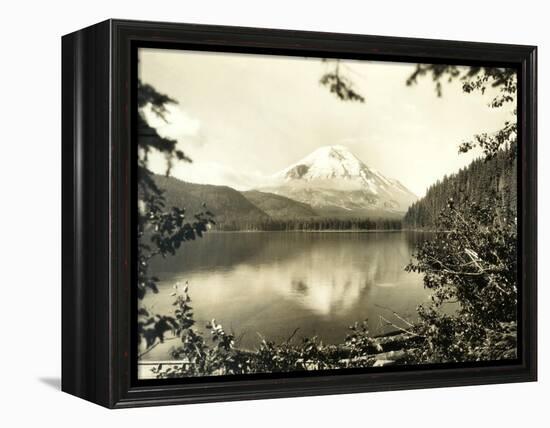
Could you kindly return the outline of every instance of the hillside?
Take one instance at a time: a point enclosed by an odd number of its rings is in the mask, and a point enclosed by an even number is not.
[[[283,219],[308,218],[317,217],[318,214],[310,205],[293,200],[286,197],[266,192],[262,192],[253,190],[251,191],[241,192],[250,202],[267,214],[273,219]]]
[[[188,215],[193,215],[205,210],[203,203],[206,205],[206,209],[215,214],[215,221],[221,227],[227,224],[237,221],[243,224],[253,224],[268,220],[271,218],[236,190],[226,186],[207,185],[184,182],[175,178],[155,175],[154,179],[159,188],[165,190],[166,205],[185,208]]]
[[[285,230],[349,230],[400,229],[402,214],[376,208],[350,210],[338,207],[313,208],[309,205],[283,196],[254,190],[241,192],[227,186],[208,185],[185,182],[173,177],[154,175],[153,178],[158,187],[163,190],[166,201],[166,207],[177,206],[185,209],[189,218],[198,213],[208,210],[214,214],[215,229],[225,231],[252,230],[276,231]]]
[[[438,215],[452,197],[456,207],[460,208],[474,202],[482,206],[495,206],[499,217],[503,219],[515,218],[517,209],[517,166],[515,148],[500,151],[495,157],[488,159],[478,159],[456,173],[439,180],[429,188],[425,196],[411,205],[403,219],[403,227],[414,228],[428,228],[433,226]]]

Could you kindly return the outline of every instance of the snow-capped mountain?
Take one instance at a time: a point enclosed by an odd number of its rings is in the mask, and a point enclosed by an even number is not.
[[[350,211],[363,210],[377,210],[397,212],[404,212],[418,197],[397,180],[386,177],[368,166],[344,146],[336,145],[319,148],[301,160],[272,176],[273,185],[259,190],[264,190],[306,203],[315,208],[331,208]]]

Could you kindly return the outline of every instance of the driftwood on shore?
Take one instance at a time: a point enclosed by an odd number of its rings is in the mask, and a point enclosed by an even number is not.
[[[373,367],[379,367],[393,365],[402,363],[406,359],[407,351],[415,347],[418,343],[418,338],[405,333],[394,332],[383,336],[375,337],[377,346],[373,346],[366,355],[353,358],[354,362],[374,360]],[[189,364],[189,362],[184,360],[177,361],[173,360],[159,360],[157,361],[142,361],[138,364],[139,368],[140,378],[155,378],[158,370],[171,368],[173,371],[176,367]],[[306,361],[304,365],[309,370],[319,370],[315,363],[308,364]],[[338,361],[344,367],[349,364],[352,360],[348,358],[342,358]]]

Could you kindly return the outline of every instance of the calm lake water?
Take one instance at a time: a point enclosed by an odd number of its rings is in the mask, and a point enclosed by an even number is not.
[[[265,338],[282,341],[289,337],[295,329],[300,328],[294,338],[317,335],[324,343],[338,343],[344,340],[348,326],[357,321],[368,319],[372,334],[383,333],[389,329],[380,321],[380,315],[393,320],[391,310],[414,320],[417,305],[427,300],[428,292],[424,290],[421,275],[404,272],[404,266],[410,261],[414,245],[427,236],[418,232],[386,232],[364,233],[342,232],[245,232],[240,233],[207,233],[204,238],[185,244],[178,255],[155,262],[151,269],[161,280],[158,294],[149,294],[141,304],[157,313],[166,314],[173,312],[173,285],[178,282],[183,286],[187,280],[197,326],[202,328],[212,317],[238,338],[237,345],[243,348],[254,348],[260,340],[258,333]],[[169,348],[177,344],[175,339],[157,347],[144,358],[150,360],[169,359]]]

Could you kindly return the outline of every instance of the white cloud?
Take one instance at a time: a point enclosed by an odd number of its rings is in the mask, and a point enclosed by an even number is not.
[[[197,119],[192,117],[182,110],[178,105],[170,104],[165,107],[167,111],[163,119],[153,112],[150,103],[141,110],[147,122],[151,127],[155,128],[161,137],[173,139],[181,142],[192,137],[197,137],[200,129],[200,121]]]
[[[247,190],[261,187],[269,183],[270,178],[263,175],[257,171],[251,172],[243,171],[239,171],[225,165],[214,162],[204,161],[206,162],[178,163],[172,170],[171,175],[184,181],[198,183],[229,186],[238,190]]]
[[[163,118],[153,112],[150,103],[140,110],[146,121],[161,137],[171,139],[177,141],[176,148],[183,151],[187,156],[191,145],[200,141],[201,121],[191,116],[181,109],[178,105],[170,104],[166,106],[166,112]],[[165,154],[153,149],[148,157],[148,168],[155,173],[162,174],[166,173],[167,164]],[[178,164],[190,165],[188,163],[180,161],[175,163]]]

